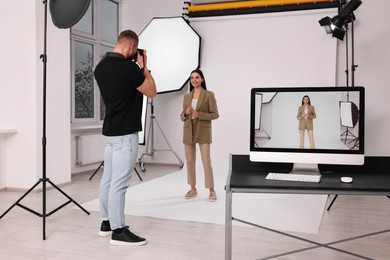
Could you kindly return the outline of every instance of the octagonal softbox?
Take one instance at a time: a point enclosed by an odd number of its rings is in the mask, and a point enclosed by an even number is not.
[[[65,28],[69,28],[74,25],[83,17],[87,10],[89,6],[91,0],[51,0],[49,3],[49,7],[52,18],[53,23],[56,27],[64,29]]]
[[[201,38],[187,22],[183,17],[172,17],[170,18],[153,18],[144,30],[139,34],[139,48],[147,50],[148,63],[148,67],[151,71],[156,83],[158,93],[163,93],[181,90],[187,82],[190,76],[192,70],[199,68],[200,52],[200,42]]]

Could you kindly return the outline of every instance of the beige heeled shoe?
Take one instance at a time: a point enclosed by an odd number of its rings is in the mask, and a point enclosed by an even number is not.
[[[197,190],[190,190],[185,194],[185,198],[188,199],[190,199],[196,197],[197,195]]]
[[[211,191],[209,195],[209,201],[214,202],[218,199],[217,198],[215,191]]]

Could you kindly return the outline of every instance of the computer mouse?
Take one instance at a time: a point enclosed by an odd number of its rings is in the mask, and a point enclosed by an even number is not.
[[[353,180],[353,178],[351,177],[341,177],[341,182],[346,183],[351,183]]]

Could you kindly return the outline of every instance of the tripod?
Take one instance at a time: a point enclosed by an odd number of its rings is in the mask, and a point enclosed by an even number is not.
[[[145,172],[146,170],[144,166],[144,156],[147,155],[152,157],[153,158],[154,157],[154,153],[158,151],[171,151],[175,156],[178,159],[180,168],[181,168],[185,165],[184,164],[178,156],[172,149],[168,141],[159,124],[154,114],[154,110],[153,99],[149,99],[148,102],[150,104],[151,108],[150,122],[149,127],[148,138],[146,148],[146,153],[143,153],[139,159],[139,161],[141,168],[142,172]],[[162,149],[158,150],[154,148],[154,122],[156,123],[165,141],[169,148],[170,149]],[[149,141],[151,141],[151,148],[149,153]]]
[[[94,172],[89,179],[91,181],[94,176],[99,170],[103,165],[104,167],[104,161],[102,161],[98,167]],[[143,181],[136,168],[134,166],[134,170],[138,176],[141,182],[142,181]]]
[[[44,7],[44,53],[40,55],[40,59],[42,59],[43,65],[43,115],[42,150],[42,178],[34,185],[21,197],[7,210],[0,216],[0,219],[4,217],[13,207],[18,206],[42,218],[43,222],[43,240],[47,239],[46,238],[46,218],[62,208],[72,202],[74,203],[87,214],[91,214],[86,210],[63,191],[46,177],[46,113],[46,70],[47,56],[46,52],[47,34],[47,1],[45,0],[43,1]],[[68,201],[48,213],[46,211],[46,185],[47,183],[51,184],[54,188],[64,195],[65,197],[69,199]],[[33,210],[19,203],[21,201],[36,187],[40,184],[42,184],[42,213]]]
[[[347,142],[348,135],[352,136],[353,137],[355,138],[351,141],[349,143],[353,142],[357,137],[351,132],[349,131],[349,127],[345,128],[347,129],[339,136],[341,137],[345,136],[344,143],[345,145]]]

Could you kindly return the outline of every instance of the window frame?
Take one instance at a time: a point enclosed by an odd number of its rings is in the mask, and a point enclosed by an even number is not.
[[[99,15],[100,17],[100,0],[92,0],[90,4],[93,4],[92,17],[92,34],[86,33],[78,30],[73,27],[70,30],[71,52],[71,90],[70,88],[71,96],[71,118],[70,118],[72,127],[88,125],[97,125],[101,126],[103,122],[100,110],[101,99],[99,89],[95,79],[93,81],[93,104],[94,116],[91,118],[76,118],[75,89],[76,85],[75,78],[76,63],[75,65],[75,48],[76,42],[79,42],[92,45],[93,51],[93,68],[97,65],[100,60],[100,46],[103,46],[111,48],[115,48],[115,43],[100,40]],[[120,28],[120,15],[122,6],[120,0],[105,0],[117,4],[117,29],[119,34]]]

